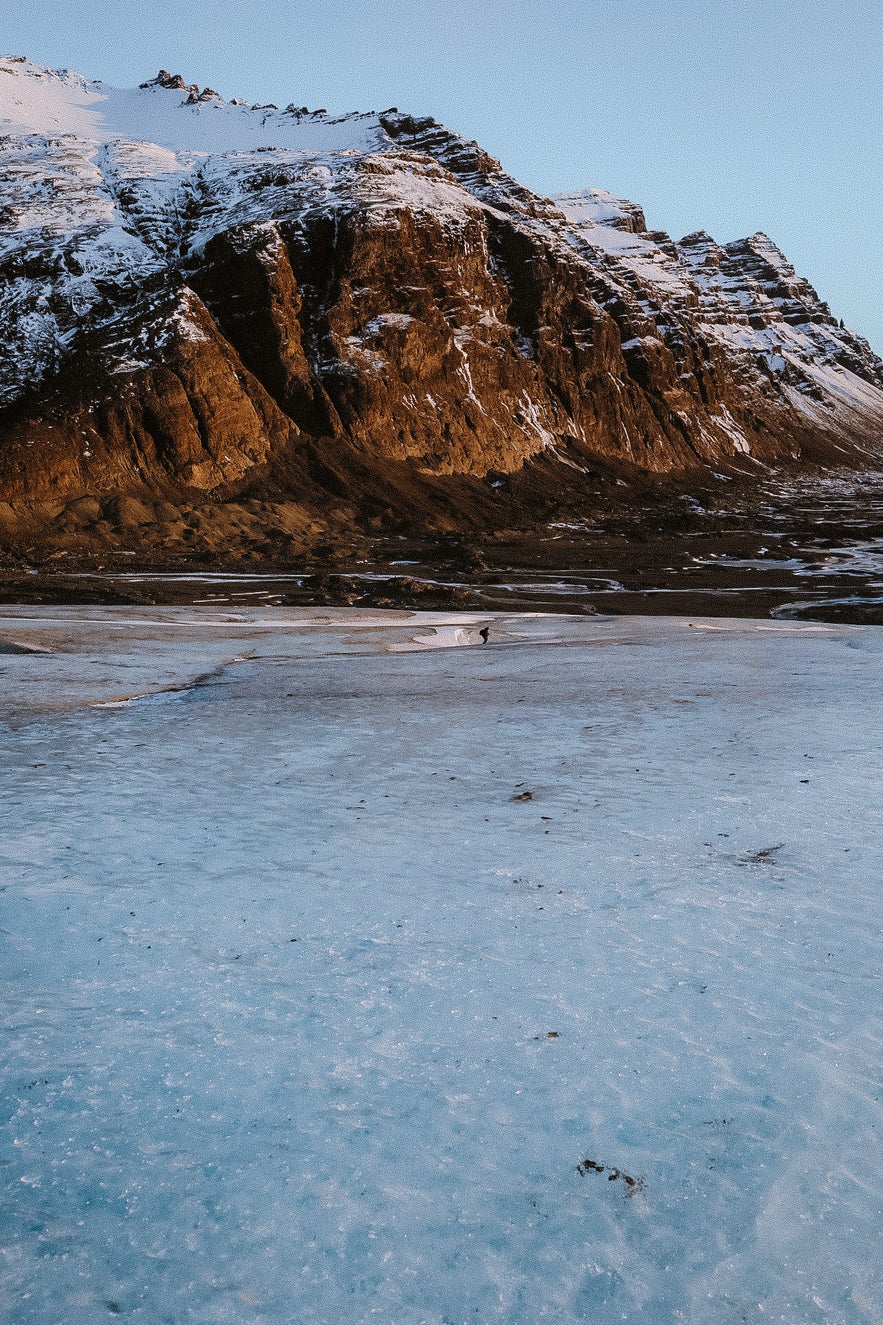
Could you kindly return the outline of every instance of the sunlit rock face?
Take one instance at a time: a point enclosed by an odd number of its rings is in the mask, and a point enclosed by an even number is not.
[[[857,462],[878,456],[883,432],[883,367],[864,340],[843,328],[765,234],[721,247],[701,232],[676,242],[647,226],[641,208],[597,190],[550,200],[529,193],[479,148],[433,122],[392,111],[334,117],[323,111],[230,103],[167,72],[129,92],[7,57],[0,60],[0,493],[25,533],[44,522],[71,538],[70,504],[93,498],[102,513],[91,529],[78,521],[76,538],[99,542],[119,529],[110,502],[131,495],[158,526],[184,508],[221,510],[271,496],[289,506],[292,538],[351,528],[415,519],[447,526],[511,520],[510,479],[520,483],[520,517],[530,518],[530,499],[588,498],[597,470],[664,475],[786,461]]]

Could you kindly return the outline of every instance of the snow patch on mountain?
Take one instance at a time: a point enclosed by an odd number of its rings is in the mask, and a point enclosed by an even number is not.
[[[189,90],[149,84],[135,89],[117,89],[68,70],[52,70],[18,59],[0,56],[0,129],[4,134],[41,133],[66,134],[99,143],[117,140],[146,141],[174,151],[210,153],[255,150],[263,146],[290,147],[311,151],[368,150],[382,133],[378,116],[372,113],[331,117],[324,111],[303,114],[303,108],[282,109],[225,102],[215,94],[207,100],[189,101]]]

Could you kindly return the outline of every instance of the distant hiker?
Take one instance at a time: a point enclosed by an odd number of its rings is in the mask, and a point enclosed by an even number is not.
[[[485,626],[479,632],[482,639],[483,643],[487,643],[489,636],[489,627]]]

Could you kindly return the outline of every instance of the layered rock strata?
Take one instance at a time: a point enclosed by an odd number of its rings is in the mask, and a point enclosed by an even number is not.
[[[334,118],[321,111],[228,103],[167,72],[131,93],[8,58],[0,61],[0,523],[7,536],[61,547],[143,540],[222,551],[265,522],[290,550],[350,529],[420,522],[444,528],[528,519],[563,502],[588,504],[598,473],[663,476],[791,462],[877,464],[883,437],[883,367],[864,340],[845,329],[764,234],[722,247],[700,232],[677,242],[647,227],[641,208],[596,190],[547,200],[525,190],[482,150],[433,122],[390,111]]]

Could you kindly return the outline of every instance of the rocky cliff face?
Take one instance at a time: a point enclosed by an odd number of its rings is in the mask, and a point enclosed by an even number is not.
[[[139,539],[138,545],[229,550],[261,530],[268,552],[307,546],[345,528],[377,528],[402,520],[444,527],[531,519],[531,510],[586,501],[598,471],[661,475],[807,459],[824,463],[879,461],[883,436],[883,366],[863,340],[843,328],[764,234],[721,247],[703,233],[676,242],[647,226],[640,208],[596,190],[551,200],[533,196],[479,149],[431,121],[390,112],[332,118],[322,111],[229,104],[167,72],[129,94],[9,58],[0,60],[0,514],[9,539],[64,549]]]

